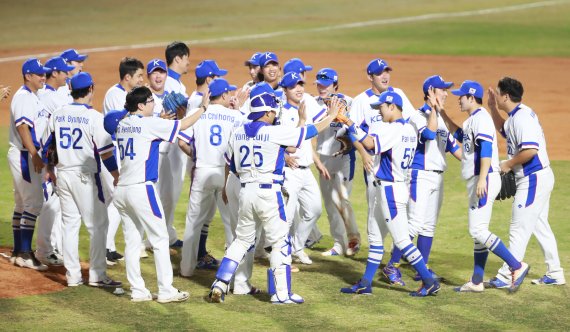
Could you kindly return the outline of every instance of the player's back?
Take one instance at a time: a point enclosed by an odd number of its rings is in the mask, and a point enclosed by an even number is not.
[[[230,135],[234,127],[240,123],[242,115],[239,111],[230,109],[218,104],[208,106],[207,111],[202,114],[200,120],[195,123],[191,130],[191,135],[194,139],[194,147],[195,151],[196,167],[224,167],[226,164],[223,154],[227,151]]]
[[[499,165],[497,139],[493,120],[487,110],[482,107],[473,112],[463,123],[463,134],[462,141],[463,145],[462,164],[462,175],[465,180],[480,174],[480,162],[479,157],[481,146],[478,140],[483,140],[492,143],[492,151],[490,171],[499,172]]]
[[[381,180],[391,182],[402,182],[406,180],[407,176],[407,170],[411,165],[417,144],[417,135],[413,126],[403,119],[400,119],[384,126],[379,136],[375,137],[377,143],[375,145],[376,153],[380,152],[381,157],[379,166],[375,176]],[[377,151],[379,146],[382,151]]]
[[[59,171],[68,170],[76,170],[86,172],[96,173],[100,170],[99,157],[99,153],[112,151],[113,147],[110,135],[105,132],[103,128],[103,115],[87,105],[83,104],[72,103],[64,106],[53,113],[50,119],[50,129],[55,135],[58,157],[59,162],[57,166]]]
[[[109,88],[105,95],[103,105],[103,114],[107,114],[109,112],[113,110],[119,110],[124,108],[127,92],[120,84],[116,84]]]

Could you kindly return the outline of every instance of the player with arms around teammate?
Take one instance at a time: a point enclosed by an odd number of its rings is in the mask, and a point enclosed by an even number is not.
[[[349,199],[352,188],[352,180],[354,176],[355,158],[355,152],[353,148],[345,155],[335,155],[341,148],[341,143],[336,139],[338,135],[344,135],[341,122],[332,122],[328,128],[317,136],[317,150],[320,159],[331,175],[330,181],[320,176],[320,186],[330,225],[330,231],[335,243],[332,248],[322,253],[323,256],[336,256],[346,253],[348,257],[355,255],[360,247],[360,236],[351,204]],[[319,105],[325,105],[324,101],[334,94],[346,100],[347,106],[353,102],[351,98],[338,93],[338,74],[333,68],[322,68],[316,75],[316,84],[319,95],[316,99]]]
[[[329,114],[320,123],[294,128],[283,126],[272,126],[276,116],[277,103],[274,94],[265,93],[254,97],[251,101],[252,112],[247,117],[253,121],[237,128],[231,136],[227,155],[231,161],[231,168],[238,173],[241,183],[239,215],[236,237],[227,251],[218,270],[209,295],[212,302],[223,302],[228,286],[242,258],[255,242],[256,228],[260,223],[265,230],[267,242],[272,245],[268,283],[275,285],[271,303],[284,304],[304,303],[303,298],[291,292],[291,247],[284,200],[281,191],[285,150],[288,146],[299,147],[302,141],[313,137],[328,126],[338,113],[338,101],[334,101]],[[304,108],[301,108],[300,119],[305,120]]]
[[[375,180],[372,184],[377,191],[375,201],[369,203],[374,205],[374,216],[377,221],[380,234],[380,238],[372,238],[369,233],[370,247],[365,272],[362,278],[353,286],[341,289],[341,293],[354,294],[372,294],[371,284],[375,274],[381,262],[384,252],[383,241],[388,232],[391,234],[395,246],[403,252],[404,257],[421,276],[422,285],[417,291],[409,293],[413,297],[423,297],[436,294],[441,287],[428,270],[421,254],[409,239],[407,208],[409,197],[409,192],[406,182],[407,175],[417,144],[417,134],[413,126],[403,119],[402,114],[403,104],[402,97],[394,91],[385,91],[379,96],[377,101],[370,105],[375,108],[379,107],[382,121],[388,123],[379,130],[371,128],[367,134],[350,120],[345,121],[353,141],[359,141],[368,150],[374,151],[380,158],[375,170]]]
[[[469,200],[468,220],[469,232],[474,241],[474,269],[471,279],[462,286],[454,289],[459,292],[484,292],[483,278],[489,250],[501,258],[511,268],[512,280],[511,287],[513,291],[517,290],[529,271],[529,264],[520,261],[511,254],[499,237],[489,231],[493,204],[501,186],[499,171],[497,140],[495,136],[495,129],[491,115],[481,106],[484,92],[483,88],[478,82],[467,80],[462,83],[461,88],[450,91],[459,98],[460,111],[470,114],[464,122],[462,128],[458,127],[449,117],[441,105],[437,107],[447,126],[457,140],[462,143],[462,176],[467,182],[467,188]]]
[[[119,122],[116,132],[119,154],[121,161],[121,172],[114,196],[114,203],[120,213],[125,234],[126,249],[125,253],[127,276],[132,289],[131,299],[136,302],[152,300],[152,296],[141,276],[139,260],[142,230],[144,230],[153,249],[158,282],[158,303],[186,301],[189,293],[179,291],[172,286],[173,275],[169,251],[169,239],[160,198],[157,194],[155,184],[158,179],[159,146],[162,142],[175,143],[180,130],[186,129],[196,122],[204,110],[199,110],[194,114],[181,120],[173,121],[153,117],[154,99],[150,90],[146,87],[137,87],[127,94],[125,107],[128,114]]]
[[[63,228],[63,253],[68,287],[83,285],[78,247],[81,219],[85,224],[90,236],[89,263],[89,285],[96,287],[120,287],[121,283],[113,280],[106,275],[105,245],[108,222],[105,206],[105,197],[103,193],[100,176],[100,159],[111,174],[115,185],[118,179],[118,166],[113,152],[114,148],[111,136],[104,130],[102,114],[91,108],[94,92],[94,84],[90,74],[82,72],[72,77],[71,81],[72,95],[74,102],[59,109],[50,117],[49,128],[57,148],[57,164],[52,166],[57,166],[57,191],[62,206]],[[52,172],[52,177],[55,183],[55,178]]]
[[[32,250],[32,241],[36,220],[42,208],[43,202],[41,172],[45,165],[39,153],[40,145],[36,137],[35,124],[43,117],[47,118],[49,114],[36,95],[37,91],[43,87],[49,69],[43,66],[38,59],[32,58],[23,63],[22,72],[24,84],[14,95],[11,105],[10,120],[10,147],[8,151],[8,160],[13,179],[15,205],[13,214],[12,223],[14,243],[11,262],[21,267],[25,267],[41,271],[47,270],[47,266],[37,260]]]
[[[554,175],[551,169],[546,147],[544,133],[536,114],[532,109],[522,103],[522,98],[524,91],[522,83],[513,78],[505,77],[498,81],[497,90],[489,89],[489,105],[495,126],[507,141],[508,160],[500,163],[501,172],[508,172],[512,170],[515,174],[517,191],[512,206],[512,216],[509,235],[509,249],[517,259],[523,259],[531,234],[535,235],[543,251],[547,266],[547,272],[542,278],[533,280],[532,284],[545,285],[565,285],[565,280],[558,253],[556,239],[548,222],[549,204],[550,197],[554,184]],[[492,279],[490,284],[498,288],[509,287],[510,272],[504,263],[496,278]],[[506,120],[499,114],[498,110],[505,112],[508,116]]]
[[[180,274],[187,277],[191,276],[196,268],[201,231],[203,226],[210,223],[215,213],[217,205],[223,222],[226,236],[226,245],[229,246],[233,237],[227,207],[222,200],[222,193],[224,186],[226,162],[223,155],[227,150],[231,132],[235,126],[241,122],[241,113],[237,110],[230,109],[231,91],[237,90],[235,86],[229,84],[224,78],[215,78],[209,85],[209,94],[210,104],[199,122],[191,128],[190,132],[185,132],[193,141],[196,165],[194,170],[186,220],[186,224],[180,266]],[[179,143],[181,149],[186,150],[190,141],[182,137]]]
[[[423,83],[424,105],[419,108],[419,112],[414,112],[410,118],[410,122],[415,128],[418,133],[418,143],[409,172],[410,186],[410,198],[408,207],[409,225],[410,236],[414,239],[417,235],[417,247],[427,265],[429,259],[437,220],[443,199],[443,174],[447,167],[446,153],[450,152],[459,160],[461,160],[461,151],[456,141],[447,128],[435,106],[444,105],[447,95],[447,90],[452,86],[454,82],[445,82],[438,74],[427,78]],[[394,248],[389,264],[383,270],[390,283],[397,285],[404,285],[398,265],[402,254],[400,250]],[[432,271],[433,277],[437,279],[440,278]],[[413,280],[419,280],[420,276],[416,275]]]

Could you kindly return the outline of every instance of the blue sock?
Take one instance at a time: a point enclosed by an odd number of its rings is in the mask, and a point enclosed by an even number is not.
[[[198,252],[198,258],[204,257],[207,254],[206,245],[208,234],[209,233],[204,234],[203,232],[200,236]]]
[[[370,245],[370,247],[366,267],[365,272],[362,279],[366,280],[371,284],[382,260],[383,254],[384,254],[384,250],[383,246],[378,246]]]
[[[474,267],[473,274],[471,280],[474,284],[480,284],[483,280],[484,272],[486,263],[488,256],[488,249],[485,247],[481,248],[474,248]]]
[[[34,215],[25,211],[24,210],[20,224],[20,236],[21,240],[20,249],[21,252],[32,252],[32,242],[35,225],[36,220],[37,216]]]
[[[401,250],[405,259],[411,264],[421,277],[423,282],[425,286],[429,288],[434,284],[434,280],[425,263],[421,254],[417,248],[412,244],[410,244]]]
[[[394,244],[389,264],[395,266],[393,265],[399,264],[400,261],[402,256],[402,253]]]
[[[13,237],[14,241],[13,252],[17,253],[21,251],[21,238],[20,221],[22,214],[14,211],[12,224],[13,230]]]
[[[433,237],[429,237],[421,235],[419,235],[417,241],[417,247],[421,254],[422,254],[424,261],[427,265],[429,261],[429,257],[431,250],[433,239]]]
[[[508,264],[511,269],[516,270],[520,269],[521,267],[521,262],[516,259],[506,247],[502,241],[497,237],[496,241],[495,242],[492,247],[493,248],[489,248],[492,252],[498,256]]]

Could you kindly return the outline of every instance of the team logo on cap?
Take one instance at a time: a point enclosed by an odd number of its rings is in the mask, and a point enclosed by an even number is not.
[[[153,66],[159,66],[159,60],[158,59],[156,60],[153,61]]]
[[[266,52],[265,54],[265,58],[268,59],[272,58],[271,57],[271,53],[270,52]]]
[[[469,88],[469,94],[475,95],[474,94],[476,93],[476,89],[474,88]]]
[[[392,103],[393,101],[393,96],[387,96],[386,98],[386,102]]]
[[[298,79],[297,75],[295,74],[297,73],[292,73],[291,78],[294,79]]]
[[[378,64],[381,68],[384,64],[383,60],[378,60]]]

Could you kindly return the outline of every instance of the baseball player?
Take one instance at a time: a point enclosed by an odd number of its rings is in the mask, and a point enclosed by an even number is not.
[[[70,92],[71,92],[69,85],[71,77],[83,70],[84,62],[87,58],[89,56],[84,54],[80,54],[74,49],[69,49],[62,52],[60,56],[66,61],[68,65],[75,67],[68,72],[68,77],[66,85],[58,88],[57,91],[59,93],[65,98],[67,99],[67,103],[73,102]]]
[[[43,264],[59,266],[63,264],[63,258],[60,253],[62,250],[62,229],[61,210],[59,198],[55,193],[55,189],[50,181],[45,181],[42,185],[44,199],[44,203],[40,215],[40,221],[36,239],[37,247],[36,251],[37,257]],[[51,69],[46,75],[46,82],[43,89],[38,90],[37,94],[45,109],[49,113],[47,117],[42,117],[37,120],[35,124],[36,136],[42,146],[49,137],[41,137],[48,132],[49,118],[56,110],[65,105],[68,104],[67,99],[57,92],[57,89],[67,84],[68,72],[75,68],[67,64],[63,58],[59,57],[54,57],[45,62],[45,67]]]
[[[108,89],[105,95],[103,106],[103,114],[107,114],[113,110],[120,110],[124,109],[126,94],[134,88],[143,84],[144,66],[142,62],[135,58],[126,57],[120,60],[119,69],[119,73],[120,81]],[[115,242],[115,238],[119,225],[121,221],[119,213],[112,202],[114,188],[113,183],[113,178],[110,173],[103,169],[102,174],[103,187],[105,192],[105,196],[109,198],[106,202],[109,221],[109,227],[107,233],[107,250],[106,254],[107,264],[111,265],[115,265],[118,261],[123,259],[123,255],[117,252]]]
[[[463,285],[454,289],[459,292],[484,292],[483,278],[486,261],[490,250],[508,264],[511,270],[512,280],[510,284],[512,291],[516,291],[526,276],[530,268],[527,263],[519,261],[506,247],[499,237],[489,231],[493,203],[500,190],[501,182],[499,172],[498,150],[493,121],[490,115],[482,105],[484,90],[478,82],[465,80],[459,88],[451,91],[455,95],[459,97],[460,110],[469,114],[468,119],[464,121],[462,128],[458,127],[449,117],[441,105],[437,104],[436,109],[443,118],[447,127],[453,135],[462,145],[462,176],[467,182],[467,188],[469,199],[468,221],[470,234],[474,241],[474,270],[471,279]]]
[[[263,53],[259,52],[255,52],[251,57],[251,58],[245,61],[244,64],[248,68],[248,72],[251,78],[251,80],[245,83],[242,89],[242,90],[246,90],[252,88],[255,84],[260,82],[260,76],[259,78],[260,68],[259,61],[260,57]]]
[[[188,128],[199,119],[204,110],[200,108],[194,114],[179,121],[170,121],[153,117],[154,99],[151,91],[146,87],[137,87],[127,94],[125,107],[128,112],[118,125],[116,131],[118,147],[122,166],[118,184],[113,200],[122,217],[126,246],[125,255],[128,280],[132,289],[131,300],[137,302],[152,300],[152,296],[141,276],[139,256],[143,228],[153,249],[158,282],[158,293],[157,302],[161,303],[186,301],[189,296],[188,292],[181,292],[172,286],[173,274],[169,251],[169,239],[164,219],[162,205],[154,184],[158,179],[158,170],[159,146],[162,142],[175,143],[180,131]]]
[[[251,112],[247,118],[253,121],[237,128],[231,136],[227,155],[231,161],[231,166],[239,175],[241,181],[239,219],[235,239],[227,250],[216,275],[209,297],[212,302],[223,302],[228,289],[228,284],[245,254],[255,242],[256,226],[262,224],[268,240],[272,247],[268,279],[269,285],[273,285],[269,291],[272,303],[283,304],[304,303],[303,297],[291,292],[291,276],[290,271],[291,255],[291,243],[288,234],[289,230],[281,188],[283,177],[284,155],[287,146],[300,147],[302,141],[313,137],[326,128],[338,113],[338,100],[320,123],[294,128],[283,126],[272,126],[275,120],[277,107],[275,94],[265,93],[251,98]],[[304,111],[304,105],[300,105],[299,117],[302,123],[307,118]]]
[[[153,112],[153,117],[159,117],[163,116],[163,109],[162,102],[166,93],[164,88],[167,76],[167,71],[168,69],[166,64],[163,60],[159,59],[151,59],[146,66],[147,70],[147,78],[149,83],[148,86],[153,94],[154,102],[155,106]],[[162,146],[169,146],[166,144],[161,144],[159,150],[162,155],[163,152]]]
[[[105,247],[108,218],[105,207],[105,201],[100,176],[100,159],[112,175],[116,184],[118,177],[118,168],[115,156],[113,154],[114,147],[111,137],[103,128],[103,115],[91,108],[94,91],[94,84],[90,74],[82,72],[73,76],[70,82],[74,102],[55,111],[50,118],[49,130],[57,148],[57,157],[58,161],[57,165],[57,191],[61,202],[63,222],[63,253],[68,287],[74,287],[83,284],[78,248],[81,219],[85,224],[90,235],[89,274],[89,285],[96,287],[120,287],[122,283],[111,279],[106,274]]]
[[[314,151],[311,141],[307,140],[302,142],[300,146],[296,151],[285,156],[286,163],[284,172],[285,176],[284,186],[289,194],[289,198],[286,207],[289,218],[288,222],[291,228],[293,256],[300,263],[309,265],[313,262],[304,250],[305,243],[314,225],[322,213],[320,189],[317,182],[309,166],[314,163],[321,176],[329,181],[330,175]],[[287,72],[279,83],[284,90],[284,97],[286,101],[277,120],[277,124],[292,128],[305,125],[300,120],[298,113],[298,108],[302,100],[309,99],[316,104],[315,100],[311,97],[305,98],[304,87],[305,82],[297,72]],[[325,106],[320,110],[309,108],[307,101],[305,105],[308,123],[317,123],[326,112]]]
[[[408,119],[415,110],[403,91],[400,89],[391,87],[390,82],[392,69],[387,62],[381,59],[374,59],[369,62],[366,71],[371,87],[358,95],[353,100],[349,116],[351,120],[359,126],[362,130],[367,131],[371,129],[376,132],[383,125],[382,116],[378,111],[371,108],[370,104],[377,101],[378,96],[383,92],[388,91],[394,91],[399,94],[402,99],[403,105],[403,115],[404,119]],[[374,164],[374,160],[370,152],[366,151],[358,141],[353,144],[361,156],[364,169],[364,176],[366,187],[366,195],[368,203],[367,226],[369,245],[382,246],[382,243],[369,242],[381,237],[380,231],[374,216],[374,205],[373,203],[376,199],[376,189],[374,185],[375,178],[373,169],[379,166]],[[395,275],[397,271],[387,271],[384,268],[383,273],[389,275]]]
[[[24,84],[14,95],[11,105],[10,120],[10,147],[8,151],[8,160],[13,180],[15,205],[12,222],[14,245],[10,261],[16,265],[41,271],[47,270],[47,266],[38,261],[32,249],[32,241],[36,220],[42,208],[43,201],[41,172],[45,165],[39,153],[40,145],[36,137],[35,124],[42,118],[47,118],[49,114],[35,93],[44,86],[45,80],[45,74],[50,70],[43,66],[37,58],[30,58],[22,64],[22,72]]]
[[[353,121],[347,119],[346,123],[349,127],[352,140],[359,141],[368,150],[372,150],[376,155],[380,155],[380,162],[376,163],[374,187],[377,191],[374,206],[375,215],[380,231],[380,237],[370,241],[370,248],[364,275],[356,284],[351,287],[341,289],[341,293],[356,294],[372,294],[371,286],[373,278],[381,262],[384,250],[382,244],[387,232],[391,234],[394,244],[404,253],[404,257],[421,276],[422,285],[417,291],[409,293],[413,297],[423,297],[436,294],[441,287],[428,270],[421,254],[409,239],[407,209],[409,194],[406,182],[407,172],[412,163],[414,152],[417,146],[417,134],[413,126],[403,118],[403,99],[396,91],[386,91],[381,93],[376,102],[371,103],[371,107],[378,107],[383,122],[388,123],[380,128],[370,126],[368,134],[355,125]]]
[[[419,108],[419,112],[414,112],[409,120],[418,133],[418,146],[413,157],[413,161],[409,171],[410,187],[410,198],[408,206],[409,228],[411,238],[417,237],[417,247],[428,265],[436,224],[443,199],[443,174],[447,167],[446,153],[450,152],[456,159],[461,160],[461,151],[456,141],[447,128],[441,116],[433,108],[436,97],[444,105],[447,95],[447,90],[452,86],[454,82],[445,82],[441,76],[434,75],[427,78],[423,83],[424,105]],[[390,283],[396,285],[404,285],[399,268],[399,264],[402,254],[399,249],[394,247],[390,261],[383,270]],[[430,269],[435,280],[440,278]],[[419,280],[421,276],[415,275],[414,280]]]
[[[225,185],[225,163],[224,154],[228,147],[230,133],[236,125],[241,124],[241,115],[239,111],[230,109],[230,92],[236,90],[235,86],[229,84],[224,78],[217,78],[212,80],[208,87],[210,104],[201,120],[192,127],[190,132],[185,132],[192,140],[194,147],[196,165],[194,170],[186,219],[186,225],[182,250],[182,258],[180,264],[180,275],[187,277],[192,276],[197,263],[199,243],[202,237],[203,226],[210,223],[217,207],[223,222],[226,236],[226,245],[229,246],[233,237],[227,207],[222,201],[222,191]],[[181,139],[178,144],[185,150],[184,144],[189,144],[190,140]]]
[[[352,188],[352,180],[354,175],[355,159],[355,152],[353,148],[348,154],[338,156],[334,155],[341,149],[340,142],[335,139],[342,129],[342,123],[332,122],[329,128],[318,135],[317,140],[317,150],[320,159],[329,172],[331,179],[327,180],[322,177],[320,179],[320,186],[330,226],[330,231],[334,241],[333,247],[321,254],[325,256],[336,256],[344,254],[354,256],[360,247],[360,236],[351,204],[349,199]],[[338,92],[338,74],[333,68],[322,68],[316,75],[316,83],[318,94],[317,101],[321,107],[325,106],[325,100],[334,94],[346,100],[349,107],[353,99]]]
[[[515,174],[517,191],[512,206],[512,216],[509,235],[509,249],[515,258],[522,260],[531,234],[535,235],[541,247],[545,257],[547,268],[546,274],[539,279],[532,280],[532,284],[543,285],[565,285],[565,279],[559,258],[556,239],[548,222],[549,202],[554,183],[554,176],[550,166],[544,134],[536,114],[531,108],[521,103],[524,90],[521,82],[513,78],[505,77],[498,81],[497,90],[489,89],[489,98],[488,103],[495,126],[507,141],[508,160],[500,163],[501,172],[508,172],[512,170]],[[489,283],[496,288],[509,287],[510,272],[504,263],[496,277]],[[506,120],[499,114],[498,110],[505,112],[508,116]]]
[[[167,157],[161,162],[160,179],[160,195],[163,205],[171,248],[182,248],[182,242],[179,238],[173,225],[175,208],[181,193],[185,175],[188,158],[186,154],[179,149],[177,145],[167,145]],[[166,93],[176,92],[188,97],[185,86],[181,81],[181,77],[187,73],[189,66],[189,60],[190,50],[186,44],[177,41],[168,45],[165,50],[165,55],[166,63],[168,67],[167,76],[164,89]]]

